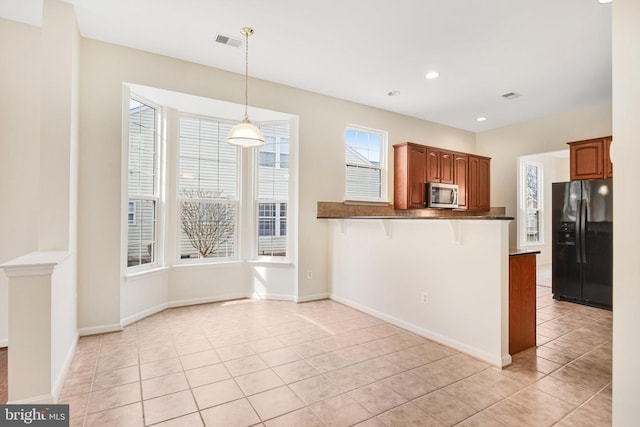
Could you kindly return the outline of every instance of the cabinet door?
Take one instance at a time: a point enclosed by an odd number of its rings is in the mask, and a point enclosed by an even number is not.
[[[605,172],[605,178],[612,178],[613,176],[613,172],[612,170],[613,168],[610,156],[610,149],[612,142],[612,137],[608,137],[604,139],[604,150]]]
[[[427,149],[426,158],[426,178],[427,182],[440,182],[440,152],[432,149]]]
[[[490,159],[486,158],[479,158],[479,177],[478,192],[479,190],[478,200],[479,204],[478,209],[481,210],[485,210],[485,211],[490,209]]]
[[[449,152],[442,151],[440,154],[440,182],[450,184],[454,184],[454,154]]]
[[[570,147],[570,179],[574,180],[591,179],[604,178],[604,140],[601,139],[569,143]]]
[[[409,145],[408,168],[409,193],[408,196],[408,207],[413,208],[424,208],[426,205],[426,189],[425,185],[426,179],[426,147],[422,146],[417,146]]]
[[[469,156],[468,179],[468,209],[472,210],[485,211],[490,209],[490,159],[488,158],[473,156]]]
[[[509,256],[509,353],[513,355],[536,345],[536,254]]]
[[[459,208],[464,209],[468,208],[467,194],[468,194],[467,187],[468,189],[468,156],[459,154],[454,154],[454,184],[457,184],[459,188],[458,196]]]

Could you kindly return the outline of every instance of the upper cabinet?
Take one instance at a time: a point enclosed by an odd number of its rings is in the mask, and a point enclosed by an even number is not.
[[[426,208],[426,182],[438,182],[458,185],[459,190],[458,195],[459,209],[486,211],[490,209],[490,158],[407,142],[400,144],[394,145],[394,205],[395,209]]]
[[[570,150],[570,180],[606,178],[611,178],[613,174],[612,169],[612,164],[609,155],[609,151],[612,140],[611,136],[581,141],[569,142]]]
[[[468,210],[486,211],[490,209],[490,158],[473,155],[469,155],[468,180]]]
[[[459,209],[468,209],[468,162],[469,156],[466,154],[458,153],[454,153],[454,184],[458,185],[458,199]]]
[[[396,209],[418,208],[422,208],[426,207],[426,189],[425,185],[426,179],[427,153],[427,147],[422,145],[410,143],[402,143],[404,144],[394,145],[394,205]]]
[[[454,184],[454,154],[453,152],[431,147],[427,147],[427,182],[437,182],[450,184]]]

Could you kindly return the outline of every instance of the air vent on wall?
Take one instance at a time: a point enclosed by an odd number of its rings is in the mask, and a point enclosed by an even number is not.
[[[238,47],[242,45],[242,40],[221,34],[217,34],[215,41],[217,43],[219,43],[227,45],[234,47]]]
[[[510,92],[503,94],[500,96],[506,99],[511,100],[519,97],[523,95],[513,92]]]

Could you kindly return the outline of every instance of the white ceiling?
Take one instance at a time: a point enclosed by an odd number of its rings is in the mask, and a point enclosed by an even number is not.
[[[75,6],[80,31],[83,36],[153,52],[240,73],[244,73],[244,49],[213,43],[217,33],[243,38],[238,31],[244,26],[254,27],[255,35],[250,38],[250,76],[284,84],[475,132],[504,126],[611,101],[611,5],[592,0],[270,0],[65,0]],[[0,0],[0,16],[39,25],[42,0]],[[423,78],[430,69],[440,71],[440,78],[433,80]],[[509,92],[523,94],[518,98],[506,101],[500,95]],[[389,91],[400,91],[399,97],[386,96]],[[487,116],[486,122],[475,122],[478,116]]]

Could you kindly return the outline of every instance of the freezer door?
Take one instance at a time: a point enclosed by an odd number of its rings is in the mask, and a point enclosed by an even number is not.
[[[613,230],[612,224],[613,220],[613,198],[612,179],[597,180],[588,180],[583,182],[583,197],[586,210],[586,216],[583,234],[584,238],[583,247],[583,281],[582,298],[588,303],[599,306],[611,308],[612,302]]]
[[[577,300],[582,299],[580,246],[578,222],[581,200],[582,189],[580,181],[552,183],[552,293],[558,299],[568,299]]]

